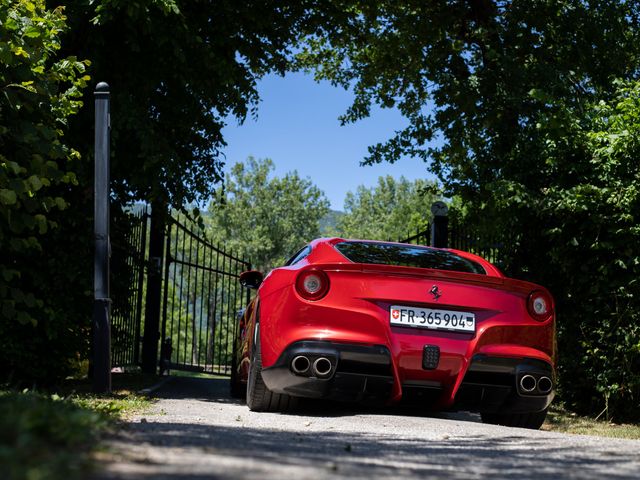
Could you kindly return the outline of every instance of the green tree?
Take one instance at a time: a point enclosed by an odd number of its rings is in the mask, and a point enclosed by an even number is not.
[[[220,203],[212,202],[209,208],[208,230],[214,238],[224,242],[225,246],[245,257],[257,268],[263,270],[280,265],[307,242],[319,236],[320,229],[319,224],[320,220],[329,210],[329,203],[322,192],[308,179],[301,179],[296,171],[288,173],[283,177],[271,177],[275,165],[270,159],[260,160],[249,157],[245,163],[238,163],[234,165],[223,189],[219,189],[216,196]]]
[[[367,188],[361,185],[357,189],[355,193],[348,192],[345,200],[345,215],[339,218],[337,229],[339,235],[349,238],[388,240],[396,241],[422,231],[426,228],[431,215],[430,208],[435,198],[433,193],[435,185],[423,180],[410,181],[403,177],[397,180],[390,176],[379,177],[376,187]]]
[[[54,279],[39,276],[49,260],[43,252],[43,241],[50,230],[57,227],[61,211],[69,207],[63,193],[78,182],[71,166],[79,155],[65,139],[68,121],[81,107],[81,93],[89,78],[84,72],[88,62],[78,60],[72,56],[61,58],[57,56],[61,47],[60,36],[66,29],[64,9],[48,10],[42,0],[0,0],[0,294],[0,359],[5,375],[27,370],[34,371],[43,367],[43,374],[47,376],[47,364],[55,363],[43,358],[37,361],[38,350],[52,351],[43,345],[63,332],[53,333],[47,324],[50,305],[38,287]],[[18,343],[15,338],[29,339],[36,328],[41,332],[43,342]],[[71,338],[68,345],[71,357],[79,348]],[[33,270],[24,267],[32,264]]]
[[[337,226],[340,218],[344,215],[344,212],[336,210],[331,209],[320,221],[320,232],[321,236],[326,237],[338,236],[337,230]]]

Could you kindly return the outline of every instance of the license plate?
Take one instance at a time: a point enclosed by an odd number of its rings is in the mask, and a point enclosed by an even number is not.
[[[475,314],[467,312],[433,309],[428,309],[394,305],[390,307],[390,322],[392,325],[418,328],[464,332],[475,332]]]

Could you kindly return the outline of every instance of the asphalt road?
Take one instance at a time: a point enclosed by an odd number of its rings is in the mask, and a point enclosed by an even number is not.
[[[99,455],[101,469],[96,479],[321,479],[347,478],[354,479],[389,478],[508,478],[529,479],[552,478],[640,478],[640,441],[569,435],[481,424],[478,416],[463,413],[426,416],[402,409],[372,410],[312,404],[293,414],[252,413],[244,404],[228,397],[226,380],[174,378],[155,394],[160,398],[151,413],[136,418],[120,433],[109,440],[109,452]]]

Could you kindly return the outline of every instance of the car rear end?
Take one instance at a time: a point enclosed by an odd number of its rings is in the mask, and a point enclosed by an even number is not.
[[[552,297],[544,288],[533,284],[506,278],[487,262],[468,253],[376,242],[334,240],[318,242],[308,260],[293,268],[273,274],[291,276],[292,284],[275,292],[265,292],[270,298],[262,301],[262,318],[268,318],[269,328],[261,328],[263,377],[268,388],[276,392],[299,396],[362,401],[396,401],[402,398],[437,408],[457,407],[486,412],[531,412],[544,410],[553,398],[555,357],[555,320]],[[416,261],[421,255],[429,259]]]

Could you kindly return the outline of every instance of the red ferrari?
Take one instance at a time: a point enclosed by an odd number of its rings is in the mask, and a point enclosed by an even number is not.
[[[546,289],[538,285],[505,277],[495,266],[478,256],[461,251],[396,243],[335,238],[315,240],[295,254],[284,266],[271,271],[265,278],[255,270],[241,273],[240,284],[258,291],[240,318],[231,379],[232,393],[245,394],[248,407],[255,411],[285,411],[300,397],[322,398],[343,401],[395,403],[401,400],[418,402],[428,408],[479,411],[484,422],[539,429],[554,395],[556,356],[554,300]]]

